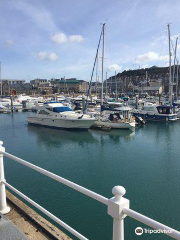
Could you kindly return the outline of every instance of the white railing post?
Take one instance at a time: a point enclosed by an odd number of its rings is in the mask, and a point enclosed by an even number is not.
[[[6,197],[5,182],[4,171],[3,154],[4,153],[0,153],[0,213],[5,214],[9,212],[10,210],[11,209],[7,206]],[[5,148],[3,146],[2,147],[3,143],[4,142],[0,141],[0,150],[1,152],[5,152]]]
[[[129,200],[125,198],[122,197],[126,192],[125,188],[121,186],[115,186],[112,190],[112,192],[115,197],[112,198],[108,200],[108,214],[112,216],[113,218],[113,240],[124,240],[124,219],[127,215],[123,213],[123,208],[125,208],[129,209]]]

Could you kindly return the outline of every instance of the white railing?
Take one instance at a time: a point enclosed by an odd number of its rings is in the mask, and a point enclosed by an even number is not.
[[[45,214],[61,226],[78,238],[82,240],[86,240],[88,239],[78,232],[51,213],[28,197],[6,182],[4,172],[3,155],[30,168],[43,174],[61,183],[94,199],[106,205],[107,205],[108,213],[113,219],[113,235],[112,240],[124,240],[124,217],[128,216],[153,228],[159,230],[165,234],[173,238],[180,240],[180,232],[158,222],[141,214],[130,209],[129,207],[130,201],[122,196],[127,192],[122,186],[115,186],[112,190],[114,197],[109,199],[102,196],[70,181],[35,165],[25,161],[6,152],[4,146],[2,146],[4,142],[0,141],[0,212],[3,214],[9,213],[10,209],[7,205],[6,199],[6,195],[5,186],[11,190]]]

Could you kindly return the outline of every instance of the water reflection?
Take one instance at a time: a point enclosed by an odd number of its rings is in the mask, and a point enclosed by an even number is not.
[[[114,129],[107,132],[107,131],[94,130],[90,129],[92,130],[88,130],[92,132],[93,136],[97,138],[98,139],[110,140],[114,142],[115,143],[120,141],[120,139],[128,140],[132,140],[133,139],[135,135],[135,131],[127,130],[118,130]]]
[[[107,131],[94,130],[90,129],[89,131],[72,131],[60,130],[42,127],[39,126],[27,125],[29,135],[36,135],[37,139],[37,144],[44,144],[47,146],[60,147],[61,145],[68,144],[77,144],[82,147],[87,145],[88,144],[101,143],[99,144],[104,145],[105,142],[110,141],[115,143],[119,143],[121,138],[127,141],[128,141],[133,139],[135,135],[135,131],[123,130],[112,130],[107,132]]]
[[[82,146],[88,143],[93,143],[97,142],[97,141],[89,131],[70,131],[54,129],[43,127],[38,126],[28,125],[28,133],[31,134],[36,135],[38,144],[39,144],[43,143],[48,145],[52,145],[55,147],[59,147],[59,145],[63,144],[73,143],[77,143]]]

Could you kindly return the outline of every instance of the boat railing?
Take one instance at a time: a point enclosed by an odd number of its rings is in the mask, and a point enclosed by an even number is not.
[[[108,214],[113,218],[113,227],[112,240],[124,240],[124,217],[128,216],[142,223],[147,225],[152,228],[158,230],[158,232],[163,233],[175,239],[180,239],[180,232],[143,215],[131,209],[130,208],[130,201],[122,196],[126,193],[125,187],[119,186],[115,186],[112,190],[114,197],[109,199],[105,197],[79,185],[35,165],[15,156],[10,154],[6,152],[2,141],[0,141],[0,212],[3,214],[9,213],[10,209],[7,204],[6,195],[6,187],[18,195],[26,201],[42,212],[50,218],[68,231],[79,239],[83,240],[87,240],[87,238],[64,222],[44,208],[27,196],[25,195],[10,184],[6,182],[4,172],[4,167],[3,156],[5,156],[40,173],[65,185],[101,203],[106,205]],[[135,233],[140,236],[143,232],[143,228],[136,228]],[[152,229],[148,231],[153,231]]]

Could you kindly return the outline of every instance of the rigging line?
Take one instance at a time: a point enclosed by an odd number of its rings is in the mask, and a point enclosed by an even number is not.
[[[171,39],[171,44],[174,54],[174,56],[177,63],[178,61],[177,54],[175,58],[175,50]]]
[[[112,63],[112,59],[110,47],[109,40],[109,36],[107,30],[106,32],[106,39],[107,45],[107,49],[109,53],[109,54],[110,61],[108,62]]]
[[[83,111],[83,113],[86,111],[88,98],[90,92],[92,80],[93,80],[93,76],[96,63],[98,55],[98,53],[100,45],[103,32],[103,30],[102,28],[99,40],[97,49],[95,58],[92,72],[90,81],[89,86],[87,93],[87,99],[85,101],[85,105]]]

